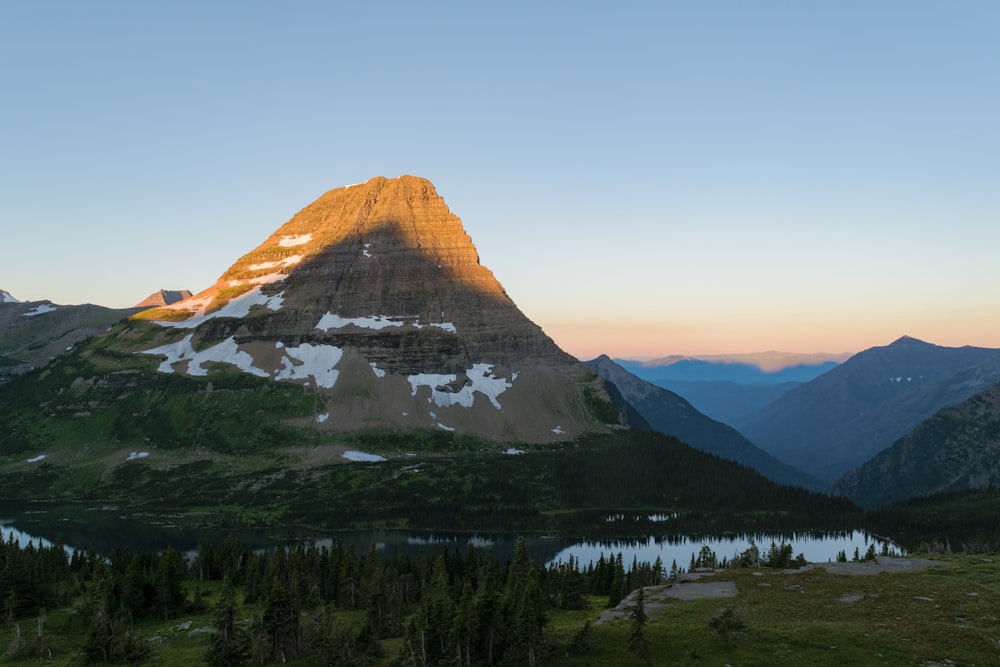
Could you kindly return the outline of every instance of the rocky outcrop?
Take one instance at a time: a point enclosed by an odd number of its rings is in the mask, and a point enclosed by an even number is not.
[[[154,308],[167,306],[188,298],[192,296],[192,292],[188,290],[161,290],[155,292],[140,302],[136,304],[135,308]]]
[[[215,364],[225,364],[256,375],[317,386],[330,396],[319,429],[347,429],[390,424],[438,428],[490,437],[534,441],[571,437],[601,427],[594,419],[593,403],[608,400],[602,384],[520,312],[491,272],[481,264],[471,239],[428,180],[410,176],[378,179],[329,191],[292,218],[256,248],[239,259],[211,287],[183,301],[142,312],[135,317],[159,329],[154,344],[132,350],[160,357],[159,371],[203,375]]]

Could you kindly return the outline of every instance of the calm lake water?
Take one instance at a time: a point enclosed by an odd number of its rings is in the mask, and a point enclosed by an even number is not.
[[[330,532],[326,535],[274,528],[223,533],[177,526],[165,521],[125,515],[115,507],[20,505],[0,505],[0,527],[6,540],[11,533],[24,545],[28,540],[49,545],[57,541],[69,549],[80,548],[108,552],[117,546],[139,551],[160,551],[169,545],[183,552],[193,551],[202,543],[218,543],[230,533],[248,547],[261,549],[290,544],[332,545],[336,540],[362,554],[373,548],[388,556],[395,554],[415,556],[442,549],[464,551],[470,546],[481,556],[492,550],[497,559],[502,561],[512,555],[518,539],[524,539],[529,553],[536,562],[566,562],[571,557],[583,564],[621,553],[626,567],[633,561],[654,562],[658,556],[668,569],[673,561],[686,570],[692,557],[706,545],[721,559],[731,560],[749,547],[752,540],[765,555],[772,541],[791,543],[795,555],[802,553],[809,562],[833,561],[841,550],[850,558],[856,549],[862,556],[873,542],[880,552],[885,541],[859,530],[839,532],[779,534],[656,535],[643,538],[596,540],[582,538],[503,534],[479,534],[391,530]],[[902,554],[903,550],[889,542],[889,547]]]

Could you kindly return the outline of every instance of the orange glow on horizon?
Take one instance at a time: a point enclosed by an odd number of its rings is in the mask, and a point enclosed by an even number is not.
[[[886,318],[882,321],[866,321],[861,324],[844,320],[821,322],[777,322],[765,319],[736,322],[693,322],[661,324],[617,322],[610,323],[545,321],[540,322],[544,330],[563,350],[584,361],[605,354],[614,358],[645,359],[674,355],[698,355],[752,353],[775,351],[791,353],[856,353],[872,347],[888,345],[902,336],[909,336],[943,347],[973,346],[1000,349],[1000,326],[984,326],[984,321],[969,322],[959,318],[945,318],[933,321],[899,318]]]

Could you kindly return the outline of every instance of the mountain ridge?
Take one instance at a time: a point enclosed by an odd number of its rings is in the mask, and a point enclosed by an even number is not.
[[[857,354],[839,366],[809,382],[792,389],[759,412],[735,426],[751,440],[776,457],[831,482],[847,471],[876,455],[943,407],[961,402],[973,394],[1000,380],[1000,350],[974,347],[947,348],[904,336],[889,345],[870,348]]]
[[[712,419],[701,413],[682,397],[675,393],[647,382],[629,372],[606,355],[602,355],[583,364],[613,384],[652,429],[676,437],[687,444],[703,451],[732,460],[752,468],[778,483],[818,490],[825,487],[819,480],[778,460],[755,445],[730,426]]]
[[[834,492],[845,495],[863,507],[875,507],[914,497],[944,492],[986,488],[1000,486],[1000,383],[972,396],[961,403],[940,410],[890,446],[860,466],[848,472],[833,485]]]

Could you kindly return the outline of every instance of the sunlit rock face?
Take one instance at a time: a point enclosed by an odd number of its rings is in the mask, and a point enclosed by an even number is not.
[[[570,437],[601,427],[590,414],[583,392],[602,394],[601,384],[518,310],[491,272],[480,264],[474,244],[428,180],[410,176],[389,179],[378,177],[365,183],[331,190],[298,213],[255,249],[239,259],[211,287],[187,299],[137,315],[160,329],[156,344],[136,351],[160,357],[159,371],[203,375],[215,364],[225,364],[246,373],[319,387],[330,394],[327,415],[317,428],[350,429],[376,424],[431,427],[492,437],[538,441]]]
[[[167,306],[192,296],[192,293],[188,290],[164,290],[160,289],[135,305],[138,308],[151,308]]]

